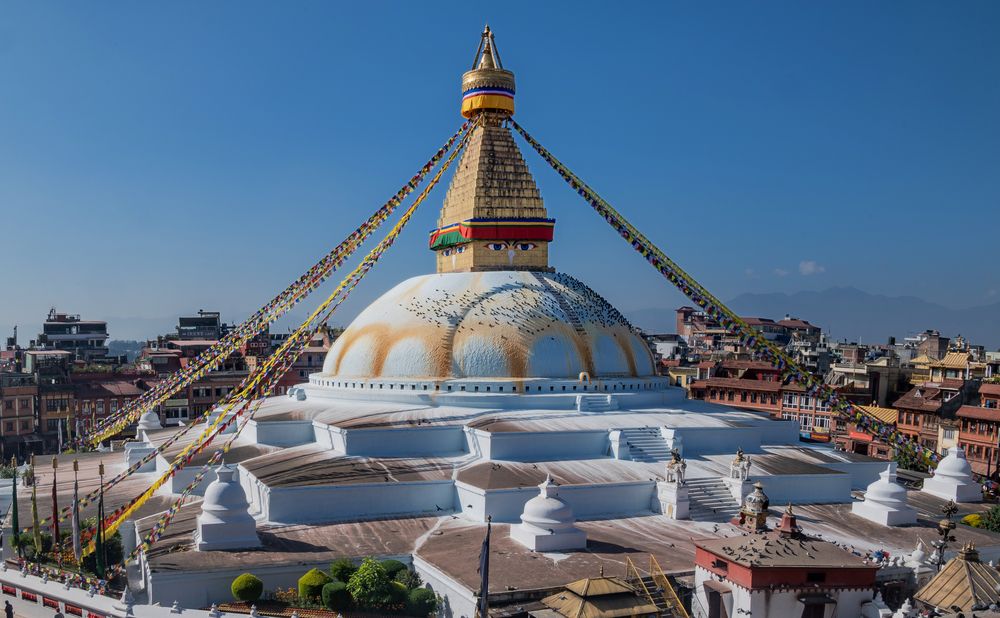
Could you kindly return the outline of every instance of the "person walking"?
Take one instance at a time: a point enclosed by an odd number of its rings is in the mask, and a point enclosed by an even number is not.
[[[5,601],[4,614],[5,618],[14,618],[14,609],[12,605],[9,600]]]

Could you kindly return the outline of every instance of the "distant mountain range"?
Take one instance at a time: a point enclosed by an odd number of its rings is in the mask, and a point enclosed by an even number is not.
[[[836,287],[821,291],[805,291],[793,293],[745,293],[727,302],[728,306],[741,315],[767,317],[780,320],[787,314],[806,320],[819,326],[833,338],[874,343],[885,343],[890,335],[900,340],[906,336],[929,329],[935,329],[947,336],[954,337],[960,334],[975,343],[994,349],[1000,348],[1000,302],[962,309],[953,309],[912,296],[888,296],[870,293],[851,287]],[[648,309],[625,313],[633,323],[649,331],[675,332],[674,308],[666,309]]]

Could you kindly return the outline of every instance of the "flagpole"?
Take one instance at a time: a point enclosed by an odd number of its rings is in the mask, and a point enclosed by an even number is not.
[[[42,542],[40,524],[37,505],[37,479],[35,475],[35,457],[32,453],[30,472],[32,481],[32,519],[33,541],[35,549],[35,559],[39,562],[42,551]]]
[[[20,541],[20,530],[18,509],[17,496],[18,483],[17,464],[16,457],[11,457],[11,464],[14,471],[12,497],[11,510],[12,508],[12,529],[13,533],[12,544],[17,553],[18,557],[21,558],[23,554]]]
[[[98,517],[95,544],[95,571],[98,577],[103,579],[105,575],[104,523],[104,485],[103,481],[104,471],[104,466],[102,461],[99,465],[100,489],[98,508]]]
[[[57,476],[58,460],[54,455],[52,461],[53,476],[52,487],[52,544],[53,552],[59,563],[61,554],[61,542],[59,526],[59,515],[57,491]]]
[[[490,547],[491,525],[492,516],[487,516],[487,531],[482,545],[480,559],[480,564],[477,571],[481,577],[481,581],[478,601],[476,611],[476,618],[488,618],[489,612],[488,592],[489,588],[489,561]]]
[[[72,511],[72,538],[74,557],[79,567],[82,559],[82,553],[80,533],[80,515],[78,489],[78,476],[79,464],[76,458],[73,462],[74,480],[74,489]]]

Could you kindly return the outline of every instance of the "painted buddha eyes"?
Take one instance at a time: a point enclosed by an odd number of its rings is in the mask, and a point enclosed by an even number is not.
[[[528,251],[537,247],[537,244],[529,242],[517,242],[513,243],[499,242],[486,243],[486,247],[494,251],[502,251],[509,248],[521,251]]]
[[[458,245],[458,246],[451,248],[446,249],[442,252],[444,256],[447,256],[464,253],[466,249],[466,245]]]

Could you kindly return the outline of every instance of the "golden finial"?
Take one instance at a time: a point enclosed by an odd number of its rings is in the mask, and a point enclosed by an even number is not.
[[[461,110],[464,117],[470,118],[484,111],[492,111],[510,115],[514,112],[513,100],[515,88],[514,75],[503,67],[493,34],[487,24],[483,30],[471,69],[464,74],[462,80],[463,101]]]

